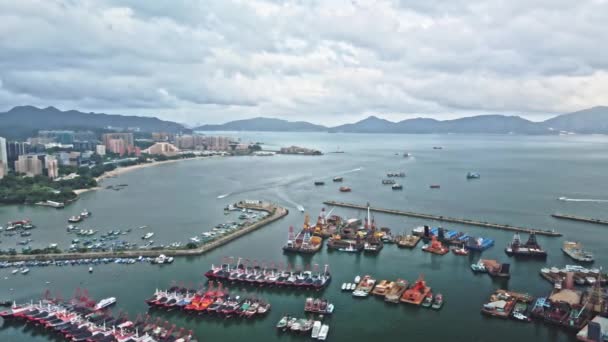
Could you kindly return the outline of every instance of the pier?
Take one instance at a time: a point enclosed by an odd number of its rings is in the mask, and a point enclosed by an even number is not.
[[[551,216],[555,218],[583,222],[588,223],[599,224],[608,225],[608,220],[597,219],[584,217],[577,216],[564,214],[555,213],[551,215]]]
[[[62,253],[40,254],[32,254],[0,255],[0,261],[16,262],[21,261],[73,260],[78,259],[119,258],[157,257],[161,254],[168,256],[195,256],[203,254],[228,243],[238,238],[263,227],[285,216],[290,212],[287,209],[274,204],[260,201],[242,201],[235,204],[238,208],[269,212],[268,216],[257,222],[207,243],[205,243],[194,249],[153,249],[91,252],[81,253]]]
[[[505,224],[501,224],[485,222],[463,218],[456,218],[452,217],[429,214],[418,213],[392,209],[387,209],[370,207],[371,211],[395,215],[406,216],[424,219],[464,224],[488,228],[510,231],[514,232],[533,233],[546,236],[555,237],[561,236],[561,233],[551,230],[544,230],[522,227],[513,226]],[[324,201],[323,203],[327,205],[363,210],[367,210],[367,206],[355,204],[333,201]]]

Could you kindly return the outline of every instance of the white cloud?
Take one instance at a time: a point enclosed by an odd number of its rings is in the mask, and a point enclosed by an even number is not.
[[[212,123],[260,115],[333,124],[357,119],[372,114],[398,119],[422,115],[443,118],[479,113],[509,113],[532,117],[603,105],[608,84],[608,50],[603,46],[608,39],[608,2],[600,1],[541,0],[537,1],[463,0],[444,1],[430,0],[358,0],[274,1],[270,0],[146,1],[0,0],[0,109],[26,104],[92,111],[153,115],[188,123]]]

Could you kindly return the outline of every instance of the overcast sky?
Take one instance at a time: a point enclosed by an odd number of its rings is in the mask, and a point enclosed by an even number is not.
[[[86,0],[0,0],[0,112],[22,104],[114,113],[153,115],[189,124],[216,123],[259,115],[327,124],[351,122],[373,114],[393,120],[422,116],[443,119],[476,114],[499,113],[520,115],[536,121],[551,115],[608,103],[608,0],[403,0],[399,1],[337,0],[210,0],[198,1],[160,0],[116,1]]]

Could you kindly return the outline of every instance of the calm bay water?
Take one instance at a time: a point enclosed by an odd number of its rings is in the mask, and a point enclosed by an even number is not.
[[[96,299],[115,295],[119,301],[114,311],[123,310],[133,317],[147,309],[144,300],[158,288],[168,287],[172,281],[195,285],[206,281],[202,275],[212,263],[218,263],[223,256],[241,256],[251,259],[297,264],[329,264],[335,278],[323,295],[336,304],[336,311],[330,319],[330,341],[362,341],[376,338],[439,341],[449,339],[459,341],[572,341],[572,335],[541,324],[525,324],[482,317],[478,310],[495,288],[501,287],[538,295],[547,294],[552,287],[537,274],[545,262],[512,260],[512,278],[507,282],[497,282],[484,275],[472,275],[468,265],[479,257],[436,256],[416,250],[401,250],[394,246],[386,246],[378,256],[350,255],[322,251],[311,257],[283,255],[281,248],[290,225],[300,227],[305,216],[295,209],[300,204],[315,220],[325,200],[340,200],[377,206],[557,230],[564,233],[564,238],[539,237],[539,242],[550,252],[546,264],[559,266],[572,262],[559,251],[563,239],[578,240],[595,253],[598,266],[607,265],[608,257],[605,247],[608,241],[605,227],[555,220],[549,214],[559,212],[608,219],[608,203],[557,201],[560,196],[577,199],[608,199],[608,136],[558,136],[554,137],[430,135],[385,135],[302,133],[230,133],[244,141],[263,141],[270,150],[291,144],[320,149],[325,152],[339,149],[346,152],[315,157],[291,156],[220,158],[187,161],[138,170],[105,181],[104,185],[125,183],[129,185],[122,191],[103,190],[86,193],[81,199],[64,210],[19,206],[0,207],[0,222],[30,217],[38,227],[32,233],[34,247],[57,243],[65,249],[73,237],[65,232],[67,217],[87,207],[94,215],[80,226],[102,230],[135,228],[147,224],[157,244],[183,241],[232,218],[224,216],[222,207],[242,199],[262,199],[276,202],[292,210],[287,217],[204,256],[178,259],[169,267],[108,265],[96,267],[93,274],[87,274],[87,267],[33,268],[28,276],[13,276],[8,269],[0,270],[0,299],[27,300],[40,297],[46,288],[68,299],[77,287],[86,288]],[[194,330],[199,340],[252,341],[285,341],[308,340],[306,336],[277,335],[274,326],[284,312],[303,316],[303,302],[310,293],[268,289],[230,288],[233,293],[252,294],[270,301],[273,306],[270,314],[262,319],[243,321],[189,317],[176,313],[153,313],[178,325]],[[422,273],[433,290],[444,294],[447,303],[439,312],[403,305],[388,305],[376,298],[357,300],[339,290],[341,284],[352,280],[356,274],[372,274],[378,279],[404,278],[412,281]],[[496,239],[496,246],[483,253],[484,258],[508,260],[502,249],[512,237],[510,233],[452,224],[442,226]],[[0,341],[48,341],[50,336],[19,326],[5,326],[0,329]],[[376,222],[398,233],[426,223],[417,219],[376,214]],[[405,171],[404,191],[395,191],[379,183],[388,171]],[[344,177],[344,184],[353,188],[351,193],[341,193],[331,180],[336,174]],[[0,236],[0,248],[16,247],[17,237]],[[336,207],[334,213],[348,217],[363,217],[364,213]],[[479,171],[481,179],[469,182],[464,177],[468,171]],[[135,230],[124,239],[141,242],[142,230]],[[314,180],[325,180],[326,186],[314,187]],[[441,184],[441,190],[429,190],[429,184]],[[406,151],[413,154],[412,159],[400,157]],[[432,146],[443,146],[443,150],[433,150]]]

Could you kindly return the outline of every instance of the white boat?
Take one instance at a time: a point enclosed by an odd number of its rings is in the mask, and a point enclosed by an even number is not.
[[[93,268],[91,267],[90,266],[88,270],[90,274],[91,273],[93,272]]]
[[[101,300],[96,304],[94,309],[96,310],[100,310],[105,308],[116,303],[116,298],[114,297],[110,297]]]
[[[154,233],[152,232],[148,232],[150,233],[146,233],[142,238],[143,239],[150,239],[153,235],[154,237]]]
[[[343,283],[341,288],[343,292],[344,291],[347,289],[347,283]]]
[[[20,273],[23,274],[27,274],[29,272],[29,268],[23,268]]]
[[[18,273],[19,271],[19,269],[14,269],[14,271],[13,269],[11,273],[14,274]]]
[[[91,213],[86,209],[85,209],[81,212],[80,216],[82,217],[86,217],[85,218],[90,216]]]
[[[325,324],[322,326],[318,335],[318,339],[321,340],[326,340],[328,334],[329,328],[329,326]]]
[[[190,237],[190,242],[195,243],[200,243],[201,239],[200,241],[200,238],[196,237],[192,237],[191,239]]]
[[[318,338],[322,325],[321,321],[314,321],[312,330],[311,337],[314,339]]]
[[[357,283],[358,283],[362,280],[361,279],[360,275],[358,275],[354,278],[354,282]]]

